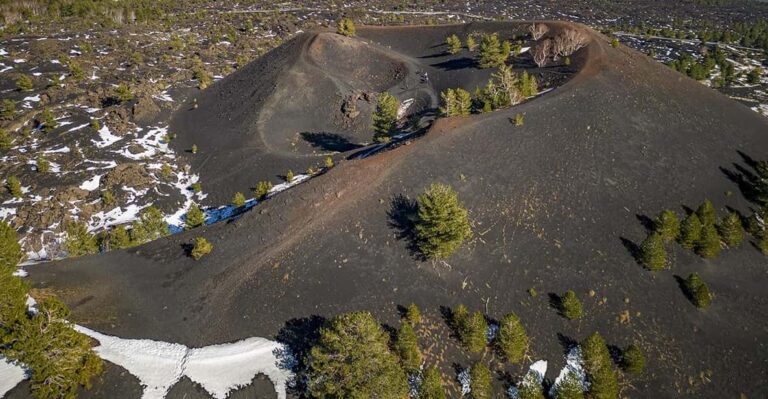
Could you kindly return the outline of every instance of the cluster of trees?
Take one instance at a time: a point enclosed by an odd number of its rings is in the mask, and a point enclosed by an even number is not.
[[[644,24],[633,26],[617,26],[615,29],[641,35],[681,39],[697,39],[705,43],[712,42],[719,42],[733,44],[738,44],[746,47],[759,48],[764,50],[768,50],[768,20],[764,19],[760,19],[753,22],[741,22],[730,25],[730,29],[723,29],[719,30],[707,29],[695,31],[686,29],[678,24],[673,24],[673,27],[660,29],[648,27]]]
[[[714,46],[714,48],[706,52],[701,62],[697,62],[690,54],[684,53],[676,60],[671,61],[667,65],[673,69],[686,75],[696,80],[703,80],[710,77],[716,65],[719,69],[721,75],[713,82],[716,87],[724,87],[731,84],[736,76],[733,64],[728,61],[724,52],[718,46]]]
[[[31,392],[34,397],[39,399],[74,398],[81,386],[90,388],[92,378],[103,371],[103,362],[92,350],[89,338],[75,331],[70,323],[66,321],[70,313],[64,304],[52,297],[40,299],[35,313],[27,309],[28,285],[19,277],[14,275],[18,264],[23,260],[23,253],[19,244],[16,231],[4,221],[0,221],[0,303],[0,354],[13,361],[18,361],[29,370]]]
[[[467,210],[459,200],[456,192],[449,185],[434,183],[417,198],[418,210],[418,215],[415,225],[416,242],[419,249],[426,258],[433,259],[446,259],[456,252],[465,239],[472,235]]]
[[[0,18],[7,24],[14,24],[24,20],[39,20],[43,21],[72,19],[74,21],[92,24],[94,20],[105,26],[111,26],[122,23],[146,23],[155,21],[167,14],[176,4],[170,0],[33,0],[21,2],[6,2],[0,3]]]
[[[117,225],[107,232],[97,235],[89,232],[86,223],[82,221],[72,221],[67,224],[64,248],[70,256],[79,256],[115,249],[128,248],[142,244],[170,234],[169,228],[161,211],[151,205],[143,210],[138,221],[134,222],[129,230],[123,225]]]
[[[519,75],[514,72],[511,67],[503,64],[484,87],[475,89],[474,96],[462,88],[444,90],[441,94],[441,100],[440,113],[444,116],[466,116],[475,113],[490,112],[494,110],[508,107],[518,104],[524,99],[538,94],[538,82],[535,76],[529,75],[526,70]]]
[[[529,348],[530,341],[527,332],[518,316],[514,313],[509,313],[502,317],[498,324],[498,330],[493,338],[493,347],[507,361],[516,365],[524,359]],[[451,326],[459,340],[466,349],[473,353],[479,353],[487,349],[489,338],[489,331],[487,319],[481,312],[477,311],[470,314],[468,309],[461,303],[451,314]]]
[[[503,66],[513,50],[511,44],[508,40],[500,41],[497,33],[483,35],[479,47],[479,51],[476,58],[477,65],[481,68],[494,68]]]

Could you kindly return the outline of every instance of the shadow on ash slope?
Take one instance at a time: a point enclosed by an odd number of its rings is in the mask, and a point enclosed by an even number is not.
[[[278,399],[285,399],[287,386],[293,378],[292,369],[296,363],[291,353],[283,344],[263,338],[255,337],[232,343],[207,346],[200,348],[189,348],[180,344],[141,339],[124,339],[103,334],[81,326],[76,326],[76,330],[98,341],[99,345],[94,349],[101,358],[124,368],[131,374],[138,378],[143,388],[142,399],[163,399],[172,386],[185,376],[202,387],[216,399],[226,398],[230,391],[249,384],[256,375],[261,374],[266,375],[274,385]],[[0,397],[28,377],[23,366],[9,363],[0,356]]]

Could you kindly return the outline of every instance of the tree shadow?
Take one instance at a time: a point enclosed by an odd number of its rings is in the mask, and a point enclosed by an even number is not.
[[[686,281],[684,278],[678,275],[673,275],[674,278],[679,288],[688,301],[692,304],[695,304],[694,299],[692,295],[687,286]]]
[[[467,57],[460,57],[462,58],[453,59],[438,63],[432,64],[430,66],[447,71],[451,71],[476,67],[477,63],[475,59]]]
[[[563,307],[562,304],[562,300],[561,296],[556,293],[554,293],[550,292],[549,294],[548,292],[548,298],[549,306],[556,310],[558,314],[562,316]]]
[[[636,214],[636,217],[641,224],[642,224],[646,231],[646,233],[651,233],[655,230],[656,224],[654,220],[646,215]]]
[[[393,228],[397,231],[396,238],[407,241],[407,248],[416,259],[420,260],[424,260],[424,255],[419,252],[415,226],[418,216],[418,206],[417,202],[401,194],[397,194],[393,199],[388,212],[389,222],[389,226]]]
[[[300,132],[301,137],[313,147],[321,149],[325,151],[340,152],[344,152],[356,149],[361,147],[361,145],[351,142],[346,138],[338,134],[323,132]]]
[[[572,348],[579,345],[579,342],[573,338],[565,335],[561,333],[557,333],[557,337],[559,342],[563,348],[565,354],[566,353],[567,354]]]
[[[303,368],[307,356],[311,348],[317,341],[320,335],[320,329],[327,323],[327,319],[318,315],[313,315],[306,317],[289,319],[274,338],[289,347],[299,364],[299,368]]]
[[[641,254],[641,249],[639,245],[632,241],[624,237],[620,237],[621,242],[633,258],[638,264],[641,264],[640,256]]]
[[[607,348],[612,360],[615,365],[620,367],[622,363],[623,357],[623,349],[616,345],[612,344],[607,344]]]
[[[737,151],[746,166],[733,162],[733,169],[729,169],[724,167],[720,167],[721,172],[730,180],[735,183],[745,198],[751,202],[762,206],[768,204],[768,184],[764,179],[766,173],[764,163],[757,161],[742,151]],[[761,170],[763,175],[761,177]]]
[[[446,306],[440,305],[440,313],[443,320],[446,325],[449,329],[450,333],[450,337],[456,339],[460,339],[459,332],[458,334],[458,329],[454,322],[454,313],[453,309]]]

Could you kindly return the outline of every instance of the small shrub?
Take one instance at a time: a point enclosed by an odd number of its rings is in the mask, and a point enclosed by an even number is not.
[[[469,35],[466,40],[466,46],[469,51],[474,52],[477,48],[477,44],[473,36],[471,35]]]
[[[233,206],[237,208],[241,208],[245,206],[246,200],[244,196],[241,192],[236,192],[231,202]]]
[[[0,128],[0,150],[7,150],[11,148],[13,141],[9,133],[4,129]]]
[[[23,194],[21,184],[19,180],[16,176],[9,176],[6,180],[6,188],[9,194],[16,198],[21,198]]]
[[[272,183],[268,181],[261,181],[255,186],[254,193],[255,197],[259,200],[265,200],[269,192],[273,187]]]
[[[403,323],[398,331],[395,346],[396,351],[400,357],[405,370],[412,373],[417,372],[420,368],[422,360],[422,356],[418,346],[417,338],[413,327],[408,323]]]
[[[665,269],[667,266],[667,254],[662,236],[662,234],[656,232],[648,235],[646,239],[641,244],[640,251],[641,262],[648,270],[655,271],[659,271]]]
[[[124,83],[120,83],[115,90],[115,97],[122,103],[130,101],[133,99],[133,94],[129,86]]]
[[[643,353],[641,349],[636,345],[631,343],[623,352],[622,361],[622,365],[624,370],[632,374],[639,375],[644,371],[645,365],[645,358]]]
[[[742,225],[740,216],[735,212],[731,212],[723,218],[718,226],[718,230],[722,240],[729,248],[734,248],[740,246],[743,240],[744,234],[744,229]]]
[[[101,193],[101,200],[102,204],[106,206],[110,206],[114,204],[115,203],[115,199],[114,195],[110,190],[109,192],[108,190]]]
[[[191,188],[194,193],[199,193],[202,191],[202,187],[200,182],[196,182],[191,185]]]
[[[685,281],[685,288],[689,297],[695,306],[699,308],[705,308],[709,306],[711,301],[711,295],[707,285],[696,272],[690,274],[688,278]]]
[[[342,18],[338,25],[337,29],[337,33],[346,36],[351,37],[356,35],[356,28],[354,22],[349,18]]]
[[[129,234],[124,225],[119,225],[110,230],[108,237],[109,241],[109,249],[118,249],[127,248],[132,246],[132,241]]]
[[[50,170],[50,162],[42,156],[38,156],[36,160],[36,168],[37,172],[44,173],[48,173]]]
[[[670,210],[665,210],[660,213],[655,222],[655,231],[659,233],[666,242],[677,240],[680,235],[680,222],[676,213]]]
[[[560,299],[559,304],[559,310],[561,314],[565,317],[570,320],[574,320],[579,319],[583,317],[583,312],[582,305],[575,292],[569,289]]]
[[[329,169],[334,167],[334,162],[332,157],[328,156],[324,159],[324,165],[326,169]]]
[[[52,131],[58,127],[58,124],[49,109],[45,108],[42,112],[38,117],[39,118],[38,122],[38,126],[43,133],[48,133]]]
[[[16,81],[16,86],[18,90],[23,91],[31,91],[34,87],[34,85],[32,79],[27,75],[21,75]]]
[[[213,249],[212,244],[203,237],[195,238],[193,247],[191,251],[191,256],[194,260],[198,260],[204,256],[210,253]]]
[[[517,315],[512,313],[506,315],[501,319],[498,333],[496,337],[496,345],[499,350],[509,362],[514,364],[522,361],[528,349],[529,341],[526,331]]]
[[[170,179],[173,175],[173,171],[171,166],[167,163],[165,163],[161,168],[161,176],[162,176],[164,180],[170,180]]]
[[[67,224],[66,231],[66,237],[64,243],[64,247],[70,256],[74,257],[97,253],[98,251],[98,244],[95,236],[87,231],[87,223],[78,221],[72,221]]]
[[[192,203],[191,207],[186,211],[185,224],[186,228],[189,229],[203,225],[205,220],[205,216],[203,211],[201,209],[196,203]]]
[[[289,183],[293,182],[294,178],[294,174],[292,170],[289,169],[287,173],[286,174],[286,181]]]
[[[611,46],[615,48],[618,48],[620,44],[618,38],[613,38],[611,42]]]
[[[490,399],[493,397],[492,392],[492,377],[489,369],[480,362],[475,362],[470,369],[470,381],[471,395],[473,399]]]
[[[97,131],[101,129],[101,128],[99,120],[94,118],[95,119],[91,119],[90,124],[91,129],[92,129],[95,131]]]
[[[198,151],[198,146],[195,144],[192,145],[190,150],[192,154],[196,154]]]
[[[0,103],[0,116],[7,119],[12,119],[15,117],[17,104],[15,100],[11,99],[3,99]]]
[[[462,48],[462,44],[461,40],[457,35],[453,34],[446,38],[446,42],[445,42],[448,47],[448,52],[451,54],[456,54],[460,52]]]
[[[702,225],[700,219],[695,213],[691,213],[682,221],[679,242],[684,248],[689,249],[695,248],[700,239],[702,231]]]
[[[405,318],[413,327],[420,323],[421,319],[421,314],[419,308],[413,303],[412,303],[406,307]]]
[[[515,126],[523,126],[524,124],[524,115],[522,114],[517,114],[515,117]]]

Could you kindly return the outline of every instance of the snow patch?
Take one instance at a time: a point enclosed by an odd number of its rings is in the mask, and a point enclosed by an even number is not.
[[[24,368],[7,359],[3,356],[0,356],[0,397],[2,397],[17,385],[27,378],[27,374]]]
[[[105,123],[98,131],[101,141],[91,140],[99,148],[103,148],[108,146],[122,139],[122,137],[113,135]]]
[[[92,191],[98,188],[102,175],[96,175],[90,179],[87,180],[80,185],[79,188],[88,191]]]

